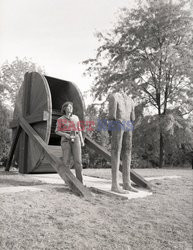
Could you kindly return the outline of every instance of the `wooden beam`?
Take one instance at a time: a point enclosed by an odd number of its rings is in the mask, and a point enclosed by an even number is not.
[[[19,172],[23,174],[27,173],[28,153],[28,144],[29,140],[28,136],[23,129],[21,136],[19,146],[19,163],[18,161],[19,168]],[[24,77],[23,94],[22,113],[23,117],[25,117],[29,115],[30,113],[30,101],[31,95],[30,97],[31,87],[31,78],[32,74],[30,73],[26,73]]]
[[[31,139],[35,141],[39,147],[43,148],[44,151],[46,156],[50,163],[53,167],[58,173],[63,180],[68,183],[73,192],[74,192],[85,197],[85,198],[89,200],[92,198],[92,194],[91,193],[72,173],[69,169],[65,168],[62,161],[58,158],[53,155],[50,151],[49,147],[37,133],[27,122],[23,117],[20,117],[19,122],[21,126],[25,132],[30,138]]]
[[[111,156],[110,152],[109,152],[103,147],[94,141],[87,135],[85,135],[85,143],[88,147],[93,149],[96,152],[101,155],[108,161],[110,162],[111,160]],[[135,172],[135,171],[131,169],[130,174],[131,180],[139,186],[146,188],[151,189],[151,185],[141,176]],[[121,161],[119,170],[122,172],[122,163]]]
[[[28,162],[27,164],[28,158],[28,136],[24,131],[23,129],[20,136],[19,149],[19,156],[18,163],[19,169],[19,173],[24,174],[28,173],[27,172],[27,168]]]
[[[6,164],[5,171],[9,171],[13,157],[15,149],[16,149],[17,143],[22,130],[21,126],[18,125],[17,127],[15,136],[13,140],[9,154],[7,163]]]
[[[88,147],[93,149],[94,151],[103,156],[106,160],[110,162],[111,160],[111,156],[110,152],[100,145],[93,140],[87,135],[85,135],[85,142]]]
[[[29,115],[25,118],[28,123],[31,124],[37,123],[40,122],[47,121],[48,117],[47,111],[45,111],[42,113]],[[17,127],[19,123],[19,119],[14,119],[10,122],[9,127],[9,128],[13,129],[13,128]]]

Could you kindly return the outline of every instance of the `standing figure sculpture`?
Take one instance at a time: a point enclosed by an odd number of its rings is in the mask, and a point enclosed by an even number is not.
[[[132,99],[124,93],[120,91],[120,93],[111,94],[109,97],[109,115],[108,119],[109,121],[108,128],[111,133],[111,154],[112,176],[112,185],[111,190],[118,193],[128,193],[124,190],[127,190],[137,192],[137,190],[131,186],[130,171],[131,158],[132,142],[132,137],[133,123],[135,119],[134,103]],[[122,190],[118,182],[119,167],[120,163],[120,158],[122,158],[122,169],[123,188]]]
[[[79,120],[78,116],[72,114],[73,112],[73,103],[71,102],[66,102],[62,105],[61,112],[64,115],[59,118],[58,118],[56,126],[55,133],[61,136],[61,144],[63,155],[63,162],[65,167],[70,169],[70,164],[71,156],[73,157],[76,176],[79,180],[79,181],[83,182],[82,171],[82,161],[81,150],[81,146],[84,146],[84,141],[83,139],[81,130],[79,128]]]

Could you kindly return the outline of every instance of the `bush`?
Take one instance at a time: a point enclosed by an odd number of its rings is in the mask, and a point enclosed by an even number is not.
[[[4,162],[2,163],[5,164],[5,160],[7,159],[10,148],[11,142],[11,130],[7,127],[9,127],[9,121],[11,116],[11,112],[4,107],[0,101],[0,103],[0,138],[0,162]]]

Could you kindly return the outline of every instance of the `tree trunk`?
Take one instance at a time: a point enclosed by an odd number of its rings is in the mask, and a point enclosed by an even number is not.
[[[160,146],[159,161],[159,167],[162,168],[164,164],[164,145],[163,134],[164,133],[160,132]]]

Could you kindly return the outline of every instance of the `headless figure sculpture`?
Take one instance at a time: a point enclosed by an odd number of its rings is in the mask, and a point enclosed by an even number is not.
[[[134,106],[134,102],[130,97],[123,93],[116,93],[109,96],[109,122],[112,126],[108,129],[112,131],[111,146],[111,154],[112,176],[112,185],[111,190],[118,193],[128,193],[126,190],[137,192],[137,190],[131,186],[130,173],[131,156],[132,144],[132,135],[133,125],[132,123],[135,119]],[[120,156],[122,159],[122,168],[123,190],[119,185],[118,181],[118,177],[120,161]]]

